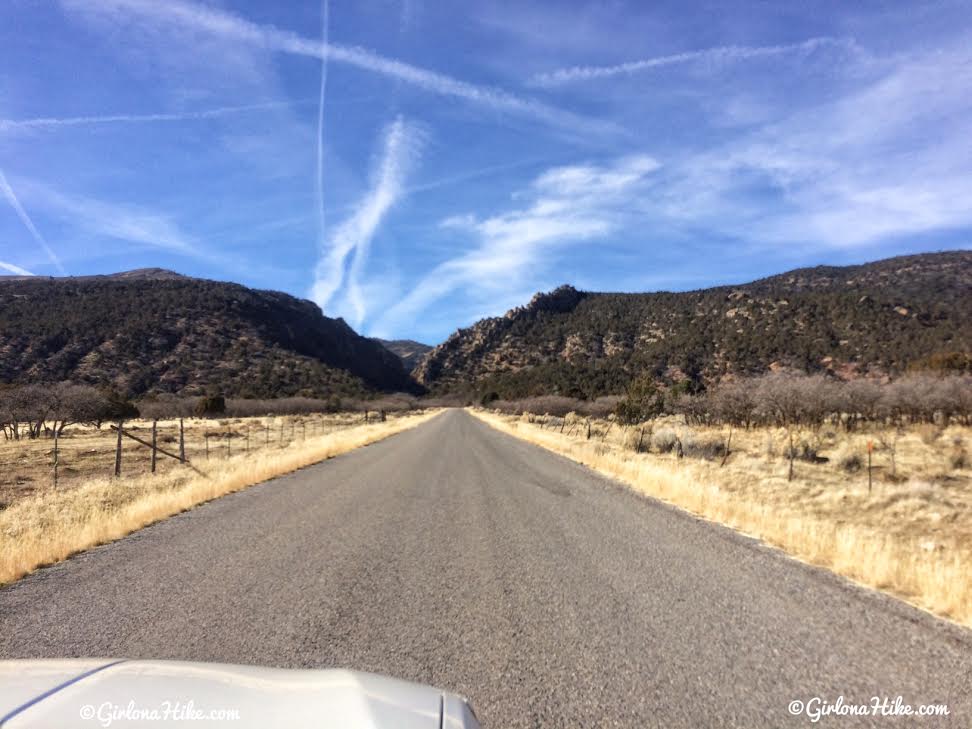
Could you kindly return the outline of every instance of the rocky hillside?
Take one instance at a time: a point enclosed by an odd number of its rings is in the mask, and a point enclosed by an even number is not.
[[[400,358],[406,370],[410,371],[414,370],[433,347],[428,345],[411,340],[390,340],[376,339],[380,344]]]
[[[375,341],[358,335],[343,320],[326,318],[314,303],[277,292],[248,289],[241,285],[189,278],[161,269],[144,269],[115,275],[68,278],[0,278],[0,383],[69,381],[109,386],[132,396],[161,391],[194,396],[211,390],[230,396],[250,397],[360,395],[378,391],[415,391],[419,389],[396,356]]]
[[[420,382],[436,390],[457,389],[492,390],[504,397],[559,393],[582,398],[621,392],[634,375],[647,371],[668,382],[707,383],[731,374],[755,374],[783,367],[813,372],[830,371],[844,377],[901,371],[941,352],[972,352],[972,250],[899,257],[858,266],[805,268],[743,285],[677,293],[614,294],[581,292],[567,286],[534,297],[528,305],[458,331],[428,354],[415,373]]]

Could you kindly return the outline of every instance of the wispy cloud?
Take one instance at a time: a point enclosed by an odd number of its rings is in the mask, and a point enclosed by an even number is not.
[[[235,106],[229,106],[195,111],[149,114],[122,114],[91,116],[63,117],[46,117],[27,119],[0,119],[0,132],[8,131],[53,129],[66,127],[119,124],[167,122],[209,119],[255,111],[263,111],[289,107],[309,103],[307,99],[295,101],[276,101]]]
[[[318,246],[323,248],[325,232],[325,205],[323,181],[324,177],[324,104],[326,92],[328,69],[328,61],[326,55],[321,60],[321,65],[316,136],[316,172],[315,187],[318,224]],[[329,26],[329,0],[322,0],[321,11],[322,21],[322,43],[326,46],[328,42]]]
[[[359,204],[355,212],[336,229],[327,243],[317,266],[311,296],[325,311],[329,311],[332,299],[347,282],[347,299],[353,312],[356,327],[367,317],[367,304],[362,292],[361,279],[373,237],[388,212],[402,196],[404,180],[422,145],[424,134],[419,128],[399,117],[383,131],[381,156],[373,175],[373,186]],[[346,278],[347,259],[353,252],[353,258]]]
[[[492,300],[505,299],[508,291],[524,289],[524,277],[535,275],[542,266],[544,254],[559,246],[578,243],[600,238],[621,227],[632,199],[643,192],[652,175],[661,166],[655,159],[641,154],[618,159],[603,165],[576,165],[552,168],[535,178],[530,187],[515,197],[528,200],[528,205],[483,219],[470,215],[453,216],[442,221],[442,227],[470,237],[476,242],[471,249],[436,266],[397,304],[389,309],[375,327],[377,333],[392,332],[438,300],[460,289],[479,292]],[[478,309],[483,302],[473,302]]]
[[[402,0],[399,21],[399,33],[404,34],[416,27],[420,22],[423,11],[422,0]]]
[[[501,173],[539,165],[550,160],[542,157],[534,157],[517,160],[513,162],[477,168],[402,187],[401,196],[405,197],[433,191],[445,187],[453,188],[462,183],[496,176]],[[218,236],[238,235],[242,232],[246,235],[264,235],[277,231],[294,228],[303,228],[319,219],[316,211],[263,220],[242,231],[235,227],[223,229],[216,232]],[[337,216],[344,213],[356,211],[359,207],[359,203],[346,203],[332,207],[325,207],[325,216]]]
[[[65,272],[60,260],[46,240],[41,234],[21,204],[18,198],[2,170],[0,170],[0,190],[34,240],[41,248],[61,274]]]
[[[656,198],[641,205],[646,216],[708,229],[758,244],[811,243],[817,247],[859,247],[894,238],[972,225],[972,180],[967,172],[972,164],[972,147],[967,143],[972,133],[972,101],[967,92],[972,84],[972,54],[966,45],[897,58],[875,79],[845,95],[792,113],[781,121],[673,163],[669,175]]]
[[[177,0],[158,2],[154,0],[61,0],[64,5],[81,12],[110,10],[137,13],[140,17],[192,28],[272,51],[317,59],[325,59],[396,79],[410,85],[433,93],[462,99],[500,111],[517,114],[578,131],[595,132],[617,131],[614,125],[580,116],[533,99],[521,97],[501,89],[469,83],[444,74],[380,55],[364,48],[326,43],[268,25],[260,25],[235,15],[208,7]]]
[[[814,37],[799,43],[767,46],[724,46],[655,57],[608,66],[576,66],[536,75],[530,79],[530,85],[542,87],[552,87],[565,84],[634,73],[663,67],[702,62],[715,65],[793,54],[807,54],[825,48],[857,48],[852,40],[827,37]]]
[[[35,276],[35,274],[23,268],[11,263],[0,261],[0,268],[16,275],[25,276]]]
[[[40,183],[28,182],[23,187],[33,204],[42,209],[49,215],[60,219],[69,225],[92,235],[110,238],[142,246],[166,250],[189,257],[204,259],[210,258],[196,240],[183,231],[169,215],[135,205],[109,202],[82,195],[66,194]]]

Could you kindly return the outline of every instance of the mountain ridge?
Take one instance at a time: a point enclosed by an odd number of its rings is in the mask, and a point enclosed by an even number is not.
[[[622,392],[633,377],[645,371],[662,380],[703,384],[737,374],[751,374],[781,368],[827,371],[843,377],[885,374],[902,370],[916,360],[949,351],[972,351],[972,251],[949,251],[896,257],[852,266],[821,266],[802,268],[744,283],[683,292],[620,293],[579,291],[568,284],[535,296],[525,305],[458,330],[428,354],[413,373],[422,384],[435,390],[462,388],[494,390],[504,396],[559,394],[586,397]]]
[[[424,358],[427,353],[433,349],[432,345],[429,345],[409,339],[389,340],[378,338],[374,339],[387,349],[398,356],[407,371],[412,371]]]
[[[251,289],[239,284],[187,277],[164,269],[140,269],[102,276],[0,279],[0,383],[14,384],[65,380],[110,387],[131,395],[166,393],[193,395],[213,391],[229,396],[252,397],[362,395],[385,391],[422,391],[401,365],[399,358],[372,340],[357,334],[344,320],[325,317],[316,303],[276,291]]]

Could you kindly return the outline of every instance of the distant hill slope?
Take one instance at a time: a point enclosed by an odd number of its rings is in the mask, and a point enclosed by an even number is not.
[[[389,340],[377,339],[377,341],[400,358],[406,370],[412,371],[433,348],[432,346],[421,343],[411,340]]]
[[[467,388],[490,389],[505,397],[556,393],[587,397],[621,392],[634,375],[647,371],[662,379],[712,381],[733,373],[752,374],[783,367],[812,371],[830,370],[842,375],[900,371],[916,361],[940,352],[972,351],[972,250],[898,257],[858,266],[805,268],[742,285],[679,293],[614,294],[581,292],[567,286],[534,297],[528,305],[458,331],[428,354],[415,373],[420,382],[437,390]]]
[[[343,320],[326,318],[315,304],[283,293],[248,289],[241,285],[189,278],[162,269],[145,269],[113,275],[70,278],[15,278],[0,280],[0,384],[66,380],[112,386],[133,396],[155,391],[197,395],[211,389],[227,395],[248,397],[362,395],[372,391],[420,390],[396,356],[374,341],[356,334]]]

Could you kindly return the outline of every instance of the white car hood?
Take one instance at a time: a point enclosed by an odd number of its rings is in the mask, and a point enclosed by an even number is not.
[[[289,729],[313,728],[318,729],[478,729],[478,724],[465,698],[426,686],[371,674],[344,670],[295,670],[191,662],[84,660],[46,660],[0,661],[0,728],[5,729],[141,728],[170,726],[239,729],[279,727]]]

